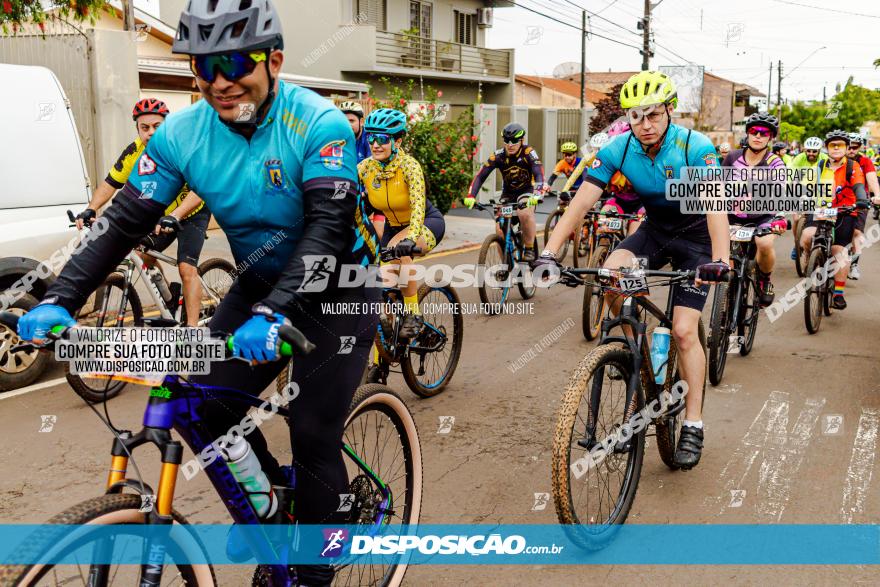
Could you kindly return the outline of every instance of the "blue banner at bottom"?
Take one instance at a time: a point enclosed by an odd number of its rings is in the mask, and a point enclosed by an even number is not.
[[[407,564],[644,565],[880,565],[880,525],[632,525],[605,527],[545,525],[425,525],[405,527],[267,525],[263,526],[197,525],[82,525],[0,525],[0,564],[153,564],[165,562],[200,564]]]

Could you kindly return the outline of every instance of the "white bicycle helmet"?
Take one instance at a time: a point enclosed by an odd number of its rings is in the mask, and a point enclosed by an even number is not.
[[[806,139],[803,145],[805,150],[821,150],[824,145],[821,138],[813,136]]]
[[[604,145],[608,143],[609,137],[607,133],[601,132],[594,135],[590,138],[590,146],[595,149],[601,149]]]

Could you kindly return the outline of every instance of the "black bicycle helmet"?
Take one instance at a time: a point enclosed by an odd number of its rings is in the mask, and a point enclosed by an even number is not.
[[[777,153],[782,150],[788,148],[788,145],[784,142],[775,142],[772,148],[772,153]]]
[[[745,124],[746,133],[751,128],[757,126],[763,126],[769,128],[775,137],[778,133],[779,129],[779,122],[777,117],[768,113],[754,113],[747,118]]]
[[[849,133],[841,129],[836,129],[831,131],[826,134],[824,142],[826,146],[831,142],[837,140],[842,141],[849,144]]]
[[[193,55],[206,55],[263,49],[283,49],[283,36],[281,19],[270,0],[190,0],[180,17],[177,33],[172,48],[172,52]]]
[[[511,122],[504,127],[502,131],[502,137],[505,142],[518,140],[524,138],[526,134],[525,128],[519,122]]]

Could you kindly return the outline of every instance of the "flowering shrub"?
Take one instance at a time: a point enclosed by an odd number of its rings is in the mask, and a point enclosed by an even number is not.
[[[37,24],[42,31],[47,19],[52,17],[51,10],[57,10],[56,14],[63,18],[71,18],[78,21],[90,20],[92,22],[96,21],[99,11],[103,9],[109,10],[109,0],[53,0],[50,5],[39,0],[0,0],[0,26],[4,34],[8,34],[11,26],[12,32],[17,32],[20,25],[31,22]]]
[[[401,147],[421,164],[425,176],[428,199],[442,212],[446,214],[454,200],[463,198],[473,176],[473,159],[478,149],[477,138],[473,133],[473,111],[470,107],[453,119],[449,113],[445,121],[438,123],[438,99],[442,97],[442,92],[426,86],[424,100],[412,105],[415,82],[411,80],[404,84],[392,84],[388,78],[381,78],[387,90],[387,99],[377,99],[371,87],[369,102],[370,109],[392,108],[408,114],[408,132]]]

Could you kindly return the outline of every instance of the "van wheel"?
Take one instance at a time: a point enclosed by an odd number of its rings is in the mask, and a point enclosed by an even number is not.
[[[4,326],[0,325],[0,391],[8,391],[30,385],[40,377],[46,369],[50,361],[50,352],[35,350],[28,353],[10,353],[9,349],[22,342],[17,334]],[[6,311],[21,316],[39,303],[36,298],[29,294],[24,294],[21,298],[8,307]]]

